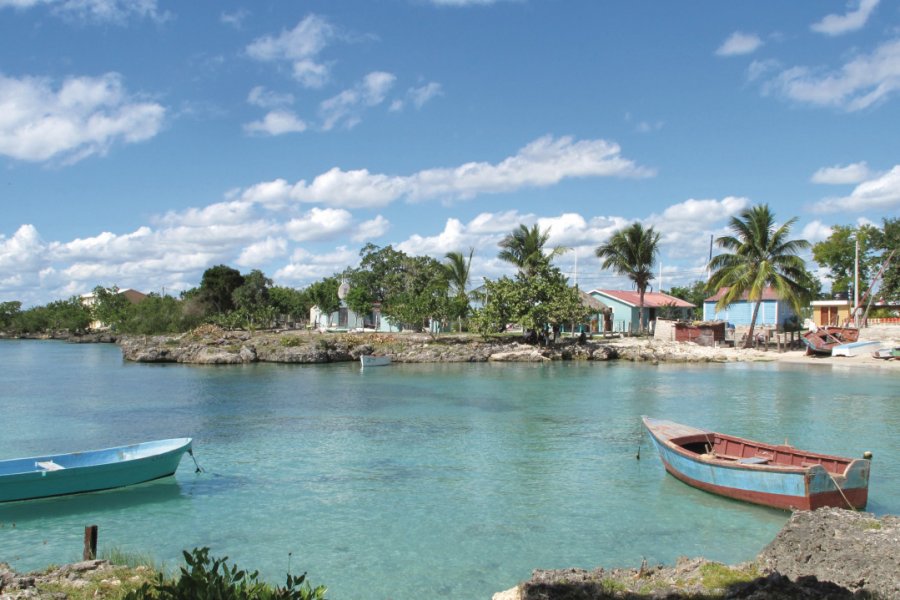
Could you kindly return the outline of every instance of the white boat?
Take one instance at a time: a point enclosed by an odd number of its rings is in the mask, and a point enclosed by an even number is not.
[[[388,356],[380,355],[360,355],[361,368],[369,367],[384,366],[390,365],[392,359]]]
[[[880,342],[874,341],[858,341],[839,345],[832,347],[832,356],[848,356],[846,357],[854,356],[854,351],[858,349],[866,346],[878,344]]]

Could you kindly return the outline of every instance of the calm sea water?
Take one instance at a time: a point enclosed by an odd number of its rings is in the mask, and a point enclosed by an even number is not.
[[[485,599],[529,576],[533,568],[636,566],[643,560],[672,563],[680,554],[735,562],[753,557],[785,523],[787,514],[727,500],[694,490],[667,476],[645,439],[636,461],[640,440],[639,415],[646,414],[774,442],[784,440],[809,449],[851,455],[874,451],[869,511],[900,515],[900,406],[896,374],[778,365],[636,365],[627,363],[530,365],[395,365],[362,373],[357,364],[205,367],[124,363],[117,346],[0,340],[0,458],[97,448],[166,437],[193,436],[197,459],[206,472],[197,475],[187,455],[174,478],[115,491],[0,505],[0,559],[22,570],[79,559],[84,525],[99,524],[100,547],[149,554],[174,570],[183,550],[202,545],[281,584],[290,563],[293,573],[307,571],[313,584],[326,583],[332,600],[448,598]]]

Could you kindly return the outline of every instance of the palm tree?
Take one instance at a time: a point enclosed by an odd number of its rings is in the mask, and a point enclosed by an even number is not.
[[[566,252],[567,248],[556,246],[549,253],[545,254],[544,247],[549,239],[549,229],[541,231],[536,223],[529,229],[525,224],[520,224],[518,228],[505,236],[498,245],[502,248],[497,257],[518,267],[520,273],[529,276],[534,275],[540,267],[548,266],[554,258]]]
[[[462,318],[468,310],[468,297],[467,292],[470,276],[470,269],[472,260],[474,253],[474,247],[470,247],[467,259],[464,254],[460,252],[450,252],[446,253],[445,258],[449,261],[443,264],[449,283],[456,293],[456,299],[459,301],[460,309],[458,316],[458,322],[460,333],[462,330]]]
[[[596,248],[595,255],[602,260],[602,268],[607,269],[613,269],[617,274],[626,276],[633,282],[639,294],[640,327],[643,331],[644,325],[644,296],[650,281],[654,280],[653,267],[659,252],[660,233],[656,232],[652,226],[645,229],[638,221],[631,225],[617,231],[603,244]]]
[[[793,224],[798,220],[794,217],[776,229],[774,215],[767,205],[757,205],[742,212],[739,217],[731,217],[729,226],[735,235],[717,238],[717,245],[729,251],[713,257],[709,265],[711,276],[706,289],[711,293],[725,287],[725,292],[715,305],[717,311],[746,296],[747,300],[755,303],[745,347],[750,347],[760,304],[764,290],[769,287],[774,288],[780,299],[788,300],[799,314],[809,289],[809,280],[804,261],[796,254],[811,245],[805,240],[789,240],[788,235]]]

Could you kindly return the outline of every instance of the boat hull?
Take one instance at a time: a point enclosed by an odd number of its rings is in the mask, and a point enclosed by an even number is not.
[[[867,504],[869,461],[864,459],[850,461],[845,473],[839,476],[832,475],[821,465],[793,466],[754,464],[742,464],[713,459],[692,453],[671,442],[663,428],[671,422],[645,418],[645,425],[667,471],[684,483],[705,491],[734,499],[785,510],[812,510],[826,506],[861,509]],[[712,436],[716,434],[700,430],[692,430]],[[680,427],[679,433],[684,433],[688,428]]]
[[[369,367],[382,366],[388,366],[391,362],[391,358],[388,356],[360,355],[361,368]]]
[[[179,438],[85,452],[0,461],[0,502],[7,502],[81,493],[122,487],[154,480],[174,474],[184,453],[191,449],[191,438]]]

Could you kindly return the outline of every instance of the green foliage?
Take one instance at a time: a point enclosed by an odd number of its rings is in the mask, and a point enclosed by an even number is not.
[[[446,272],[441,264],[431,257],[403,257],[402,264],[401,278],[397,281],[398,285],[392,290],[392,295],[385,300],[382,306],[382,313],[394,322],[416,331],[422,331],[430,320],[442,322],[449,318],[451,305],[448,295],[449,286]]]
[[[516,266],[521,274],[532,275],[539,269],[549,266],[554,258],[566,252],[567,248],[557,246],[545,254],[545,246],[549,239],[549,229],[541,231],[536,223],[530,229],[521,223],[519,227],[503,238],[499,244],[501,250],[497,257]]]
[[[693,315],[694,319],[702,319],[703,315],[703,305],[704,301],[709,295],[706,289],[706,282],[698,280],[687,286],[683,287],[673,286],[668,292],[670,295],[694,304]]]
[[[0,331],[7,331],[11,329],[14,321],[21,312],[21,302],[17,301],[0,302]]]
[[[269,301],[281,321],[295,322],[304,320],[308,318],[312,303],[309,298],[308,294],[302,291],[287,287],[274,286],[269,289]]]
[[[185,332],[201,324],[201,315],[192,313],[188,309],[190,305],[189,301],[182,301],[168,295],[161,296],[152,292],[142,301],[129,307],[127,318],[120,328],[121,332],[145,335]]]
[[[890,301],[900,301],[900,217],[890,218],[884,218],[882,228],[873,231],[873,246],[879,254],[876,260],[879,269],[893,251],[892,259],[882,275],[881,285],[878,295],[879,299]]]
[[[767,287],[772,287],[781,299],[789,301],[798,314],[810,299],[811,282],[803,260],[796,254],[810,246],[806,240],[788,240],[792,225],[798,220],[794,217],[776,229],[774,215],[767,205],[757,205],[742,212],[740,216],[730,218],[730,228],[735,235],[719,237],[716,243],[727,251],[712,258],[710,265],[712,273],[707,289],[711,294],[720,288],[728,288],[716,305],[718,311],[744,297],[755,304],[747,337],[747,347],[751,342],[762,295]]]
[[[106,288],[102,286],[96,286],[93,291],[95,300],[91,308],[92,315],[95,320],[114,330],[120,330],[127,319],[129,314],[129,310],[132,305],[130,301],[122,294],[117,286]]]
[[[243,277],[243,283],[232,292],[232,300],[235,307],[239,309],[244,309],[251,313],[270,304],[270,296],[269,291],[273,283],[271,279],[267,278],[261,270],[253,270],[248,274]]]
[[[834,225],[831,234],[827,239],[812,246],[812,252],[814,260],[828,271],[828,276],[832,281],[831,287],[832,293],[839,292],[851,292],[855,277],[856,241],[859,240],[859,252],[860,260],[859,265],[860,293],[867,289],[872,265],[872,257],[874,249],[874,235],[877,229],[869,225],[859,226],[852,226]]]
[[[210,558],[208,548],[195,548],[191,553],[183,552],[187,567],[181,567],[179,578],[172,580],[165,580],[161,574],[154,584],[144,584],[141,588],[126,595],[126,600],[145,600],[149,599],[164,600],[325,600],[326,586],[312,588],[306,580],[306,573],[299,576],[286,575],[285,587],[273,587],[259,580],[258,571],[249,572],[227,564],[227,558]]]
[[[745,568],[739,568],[731,567],[717,563],[705,563],[700,566],[700,573],[703,586],[708,590],[718,590],[725,589],[736,584],[750,582],[762,576],[756,566],[752,566]]]
[[[202,277],[198,293],[199,298],[208,308],[209,312],[220,314],[227,313],[235,308],[233,293],[244,284],[244,278],[239,271],[225,265],[217,265],[206,270]]]
[[[638,221],[631,225],[613,233],[609,240],[595,249],[595,255],[602,260],[602,268],[614,270],[618,274],[623,275],[633,282],[638,291],[641,316],[641,328],[645,327],[644,306],[644,296],[650,281],[654,280],[653,267],[659,253],[660,233],[656,232],[652,226],[645,229]]]
[[[71,333],[79,333],[87,330],[92,320],[90,311],[81,301],[79,297],[72,297],[67,300],[60,300],[49,303],[43,309],[40,321],[43,326],[39,329],[30,331],[67,331]]]

